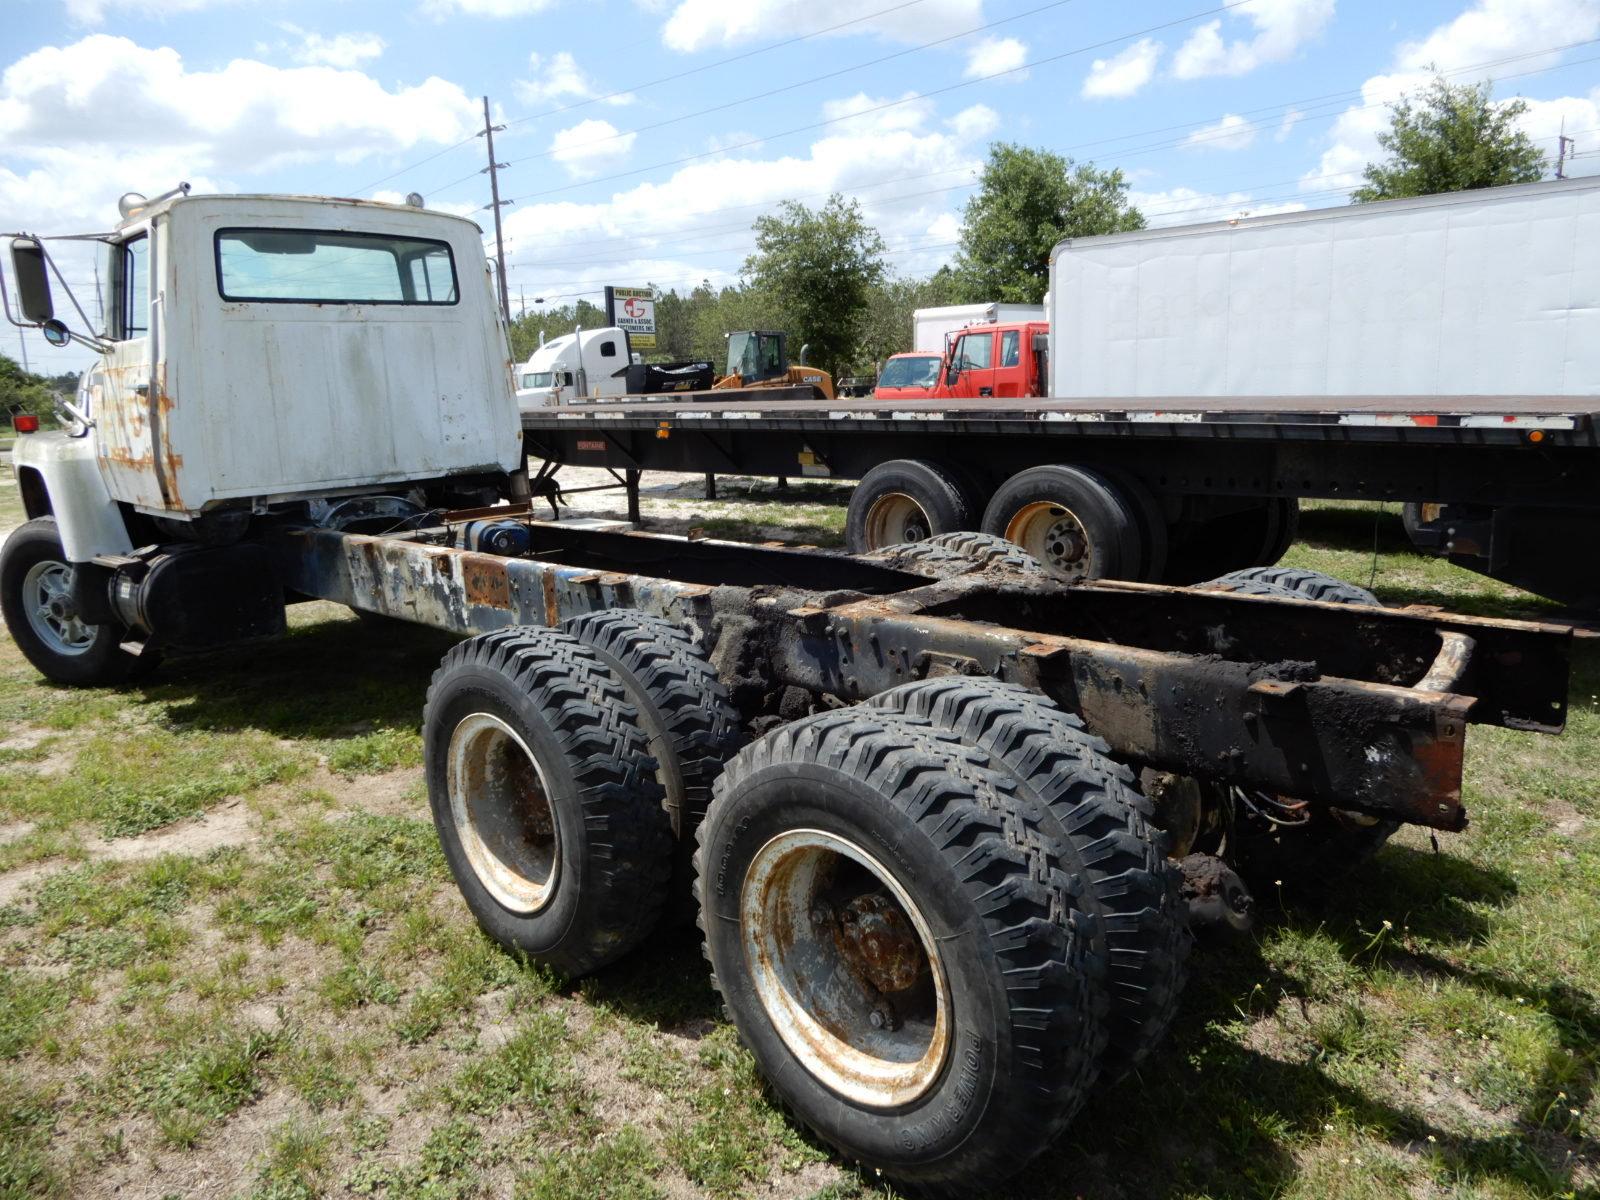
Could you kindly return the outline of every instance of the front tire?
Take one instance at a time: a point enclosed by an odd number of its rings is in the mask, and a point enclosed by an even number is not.
[[[142,660],[121,648],[127,632],[119,625],[90,625],[80,620],[65,602],[75,568],[68,562],[54,517],[41,517],[30,521],[10,533],[0,551],[0,609],[11,636],[30,663],[52,682],[72,686],[96,687],[121,685],[133,676]]]
[[[425,769],[433,818],[449,868],[478,924],[495,940],[572,976],[587,973],[620,957],[650,934],[663,910],[671,868],[672,834],[639,712],[616,675],[594,651],[569,635],[550,629],[516,627],[463,641],[447,652],[430,685],[423,721]]]

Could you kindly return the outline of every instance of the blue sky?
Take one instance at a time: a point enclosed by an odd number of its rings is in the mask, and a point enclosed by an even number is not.
[[[398,197],[411,190],[489,226],[483,140],[473,137],[486,93],[495,111],[503,182],[513,304],[590,293],[608,283],[731,281],[751,244],[749,221],[786,197],[817,204],[832,190],[857,198],[888,240],[895,270],[922,275],[947,259],[990,140],[1009,139],[1125,169],[1152,224],[1342,203],[1374,144],[1388,102],[1423,83],[1430,63],[1459,80],[1499,79],[1497,94],[1533,101],[1524,125],[1551,152],[1563,121],[1578,143],[1572,173],[1600,169],[1600,0],[1247,0],[1232,4],[1079,0],[597,0],[0,0],[0,226],[50,232],[110,227],[121,191],[161,192],[183,178],[199,189]],[[64,361],[34,347],[34,366]]]

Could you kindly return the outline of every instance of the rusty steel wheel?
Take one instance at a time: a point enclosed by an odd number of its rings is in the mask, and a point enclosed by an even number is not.
[[[903,885],[867,850],[838,834],[800,828],[777,835],[758,850],[746,871],[739,906],[746,966],[770,1023],[808,1071],[836,1092],[871,1108],[890,1108],[921,1097],[943,1069],[949,1048],[950,1014],[944,970],[929,925]]]
[[[1002,536],[1042,563],[1058,578],[1073,580],[1099,577],[1092,547],[1084,523],[1071,509],[1050,501],[1037,501],[1026,505],[1015,513],[1007,524]]]
[[[525,742],[506,722],[488,712],[469,713],[452,731],[448,748],[448,789],[451,814],[465,855],[485,889],[511,913],[532,914],[546,905],[556,889],[560,867],[559,827],[544,774]]]
[[[446,654],[430,685],[423,721],[425,769],[432,813],[446,861],[470,910],[489,936],[569,975],[583,974],[618,958],[650,933],[661,915],[671,870],[672,833],[639,711],[614,671],[590,648],[559,630],[513,628],[461,641]]]
[[[988,755],[913,715],[857,707],[803,718],[754,742],[728,762],[700,832],[696,860],[701,926],[714,981],[729,1015],[777,1096],[795,1116],[843,1154],[921,1192],[961,1193],[990,1188],[1048,1146],[1075,1113],[1096,1077],[1105,1043],[1103,983],[1088,958],[1090,916],[1079,905],[1079,889],[1038,810]]]
[[[919,542],[928,538],[933,531],[931,517],[914,498],[902,492],[890,492],[877,497],[868,508],[865,517],[867,549],[874,550],[903,543]]]
[[[980,502],[975,487],[963,474],[941,463],[911,459],[888,461],[870,469],[852,492],[846,515],[846,548],[853,554],[867,553],[905,542],[916,542],[941,532],[974,527]]]
[[[1024,470],[1002,484],[988,504],[982,522],[983,531],[1015,543],[1055,577],[1071,581],[1097,578],[1136,579],[1144,568],[1146,548],[1129,496],[1110,478],[1085,466],[1047,465]]]

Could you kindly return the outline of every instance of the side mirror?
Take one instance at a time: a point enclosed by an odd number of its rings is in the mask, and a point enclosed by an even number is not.
[[[23,321],[41,326],[55,318],[48,275],[48,266],[43,247],[35,239],[18,237],[11,241],[12,270],[17,284],[19,305]]]
[[[58,319],[52,318],[42,323],[42,334],[47,343],[54,347],[59,348],[67,346],[72,340],[72,336],[67,326]]]
[[[946,384],[952,386],[956,384],[960,375],[960,370],[959,366],[952,364],[949,368],[946,374]]]

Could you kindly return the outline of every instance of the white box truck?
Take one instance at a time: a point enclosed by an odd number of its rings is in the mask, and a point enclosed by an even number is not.
[[[970,326],[1001,323],[1018,324],[1045,320],[1045,305],[991,302],[915,309],[913,313],[914,350],[943,353],[947,336]]]

